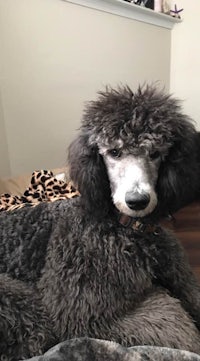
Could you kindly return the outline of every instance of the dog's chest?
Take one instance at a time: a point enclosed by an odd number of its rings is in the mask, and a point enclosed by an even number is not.
[[[83,335],[88,334],[92,320],[97,320],[113,318],[118,314],[125,314],[135,307],[142,298],[146,290],[152,287],[152,276],[150,263],[142,249],[134,239],[130,240],[125,231],[119,232],[113,229],[103,227],[96,225],[95,230],[91,227],[85,228],[78,236],[73,233],[68,232],[67,237],[57,239],[49,252],[54,257],[49,257],[39,287],[44,290],[43,299],[54,320],[56,320],[58,331],[64,337],[70,337],[74,335]]]
[[[74,298],[73,310],[76,300],[78,305],[85,303],[91,308],[96,309],[97,303],[103,313],[107,309],[116,311],[116,309],[124,308],[131,303],[133,306],[138,299],[152,284],[151,280],[152,274],[150,263],[148,259],[136,240],[131,240],[125,236],[124,232],[120,233],[112,232],[106,232],[99,227],[99,231],[95,233],[89,229],[84,231],[80,242],[74,243],[70,247],[70,251],[66,260],[66,264],[68,269],[67,279],[69,283],[70,292],[74,293]]]

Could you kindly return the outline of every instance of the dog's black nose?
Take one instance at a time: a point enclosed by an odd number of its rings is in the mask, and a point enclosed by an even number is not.
[[[126,203],[130,209],[135,210],[141,210],[146,208],[150,200],[150,196],[148,193],[128,192],[127,192],[125,196],[125,199]]]

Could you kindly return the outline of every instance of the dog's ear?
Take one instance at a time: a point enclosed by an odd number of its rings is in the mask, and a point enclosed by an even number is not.
[[[105,164],[102,157],[98,151],[98,147],[89,145],[87,135],[80,135],[70,146],[68,156],[70,177],[81,194],[82,205],[86,208],[88,213],[93,214],[105,215],[109,210],[112,203],[111,200],[111,194],[107,172]]]
[[[185,133],[177,138],[168,155],[165,160],[161,163],[157,185],[158,203],[158,208],[162,214],[172,213],[195,199],[198,195],[200,187],[199,185],[200,173],[198,147],[199,149],[197,133],[189,132],[185,129]]]

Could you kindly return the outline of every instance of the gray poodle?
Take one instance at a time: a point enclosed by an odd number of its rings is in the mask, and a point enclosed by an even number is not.
[[[3,212],[0,216],[0,343],[1,359],[11,361],[39,355],[58,342],[73,338],[86,337],[114,341],[124,346],[146,345],[176,348],[200,353],[200,288],[189,267],[182,248],[172,235],[157,225],[160,218],[172,212],[197,197],[199,193],[199,136],[188,117],[183,114],[177,101],[152,87],[148,86],[134,93],[127,87],[116,89],[108,89],[86,107],[79,136],[71,145],[69,151],[69,160],[71,177],[81,193],[80,197],[70,200],[63,200],[52,203],[42,203],[35,207],[27,207],[7,213]]]

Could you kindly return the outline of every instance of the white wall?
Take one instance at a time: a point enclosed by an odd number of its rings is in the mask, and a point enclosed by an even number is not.
[[[11,172],[10,167],[9,154],[8,150],[7,137],[4,120],[3,107],[2,103],[1,92],[0,93],[0,174],[3,175],[10,175]],[[1,76],[0,78],[1,80]]]
[[[184,100],[183,105],[185,112],[191,116],[196,121],[198,130],[200,127],[200,17],[199,19],[200,11],[200,2],[196,0],[179,0],[178,2],[179,8],[184,8],[183,16],[183,23],[176,25],[173,31],[172,41],[171,62],[171,85],[170,90],[178,97]]]
[[[0,0],[0,32],[1,54],[0,59],[2,70],[1,88],[4,111],[4,119],[8,144],[11,173],[15,174],[41,168],[48,168],[65,165],[66,149],[73,138],[79,125],[84,102],[94,97],[96,92],[108,83],[114,86],[118,83],[127,83],[134,88],[140,83],[158,80],[168,88],[170,77],[170,56],[171,34],[169,30],[127,19],[58,0]]]

